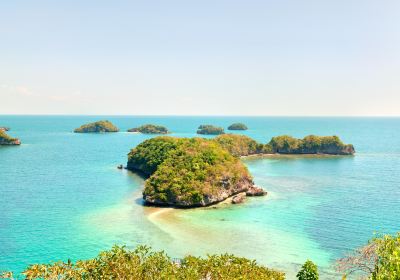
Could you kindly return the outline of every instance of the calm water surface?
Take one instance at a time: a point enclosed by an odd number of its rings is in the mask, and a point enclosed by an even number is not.
[[[320,266],[326,278],[330,278],[332,261],[365,242],[375,233],[394,233],[400,229],[400,118],[300,118],[244,117],[164,117],[22,116],[0,116],[0,126],[11,126],[10,135],[19,137],[24,144],[19,147],[0,147],[0,269],[19,271],[31,263],[92,257],[116,243],[131,246],[146,244],[156,249],[165,249],[172,257],[180,257],[184,255],[229,252],[256,259],[261,263],[287,271],[290,280],[301,263],[310,258]],[[72,130],[84,123],[107,118],[123,130],[147,123],[153,123],[167,126],[175,136],[193,137],[198,125],[208,123],[226,127],[233,122],[239,121],[248,124],[249,130],[243,133],[265,143],[273,136],[287,134],[299,137],[311,134],[340,136],[344,142],[354,144],[357,154],[353,157],[291,157],[248,159],[244,161],[253,175],[256,183],[269,191],[268,197],[249,199],[245,204],[234,206],[223,206],[213,209],[174,210],[159,214],[141,205],[141,191],[144,181],[134,174],[116,169],[117,164],[125,164],[129,150],[150,136],[122,132],[111,134],[73,134]]]

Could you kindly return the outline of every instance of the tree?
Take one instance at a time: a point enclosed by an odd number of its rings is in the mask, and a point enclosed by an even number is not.
[[[301,269],[296,276],[300,280],[318,280],[319,278],[318,269],[316,265],[310,260],[307,260],[303,265]]]

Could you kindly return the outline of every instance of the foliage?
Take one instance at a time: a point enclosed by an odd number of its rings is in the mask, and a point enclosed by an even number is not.
[[[198,127],[197,134],[213,135],[217,135],[224,134],[224,130],[222,127],[218,127],[211,125],[201,125]]]
[[[168,129],[166,127],[157,125],[149,124],[145,124],[147,125],[143,125],[137,128],[133,128],[128,130],[128,132],[138,132],[146,134],[165,134],[169,133]]]
[[[218,142],[222,147],[229,151],[232,155],[237,156],[245,156],[254,154],[261,153],[263,149],[263,145],[258,143],[251,138],[243,135],[229,134],[224,134],[214,138],[214,141]]]
[[[218,196],[220,192],[237,184],[243,181],[252,181],[247,169],[239,159],[233,156],[214,141],[200,138],[182,138],[177,140],[176,145],[176,149],[169,152],[167,158],[160,164],[156,170],[146,182],[145,186],[144,195],[147,201],[152,201],[163,204],[186,206],[201,206],[206,205],[209,198]]]
[[[337,270],[348,275],[355,273],[360,273],[365,275],[374,280],[400,279],[400,232],[395,235],[386,235],[374,238],[365,246],[356,250],[354,253],[344,258],[338,260],[337,265]]]
[[[93,133],[112,132],[117,132],[120,130],[110,122],[107,120],[101,120],[103,121],[99,121],[83,125],[80,127],[75,129],[74,132],[77,133]]]
[[[35,264],[28,267],[23,273],[26,279],[43,279],[47,280],[56,279],[132,279],[150,280],[157,279],[185,280],[218,279],[250,279],[273,280],[284,280],[284,273],[258,265],[255,261],[226,254],[222,255],[211,255],[203,258],[188,256],[178,262],[173,261],[170,257],[163,252],[154,252],[149,248],[145,246],[140,246],[133,250],[129,250],[124,247],[114,246],[111,250],[102,252],[97,257],[93,259],[77,261],[76,263],[69,262],[59,262],[47,264]]]
[[[300,271],[296,275],[299,280],[318,280],[319,278],[318,270],[317,266],[312,262],[313,261],[307,260],[303,265]]]
[[[231,124],[228,128],[228,130],[247,130],[248,128],[245,124],[241,123],[233,123],[235,124]]]
[[[136,148],[132,149],[128,155],[128,159],[127,168],[131,170],[139,171],[143,173],[148,176],[154,173],[159,165],[168,157],[170,152],[176,149],[178,144],[178,138],[169,137],[165,136],[153,138],[145,141],[138,145]]]
[[[336,136],[319,136],[311,135],[307,136],[302,139],[298,139],[287,135],[283,135],[281,136],[273,137],[268,144],[271,149],[273,153],[296,154],[316,154],[320,153],[327,154],[354,154],[354,149],[352,144],[346,145]]]

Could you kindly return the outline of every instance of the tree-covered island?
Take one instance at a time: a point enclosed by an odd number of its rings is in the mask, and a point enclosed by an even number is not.
[[[219,202],[239,193],[248,193],[249,196],[253,194],[255,187],[252,178],[244,164],[215,141],[201,138],[177,138],[164,136],[148,139],[129,152],[127,168],[134,171],[138,171],[147,176],[143,193],[145,203],[178,207],[192,207],[205,206]],[[263,190],[257,188],[258,192],[265,194]]]
[[[247,130],[248,128],[245,124],[241,123],[235,123],[231,124],[228,128],[228,130]]]
[[[169,132],[167,128],[163,126],[150,124],[146,124],[136,128],[129,129],[128,132],[137,132],[145,134],[168,134]]]
[[[74,130],[75,133],[99,133],[114,132],[118,132],[119,130],[116,126],[109,121],[107,120],[101,120],[103,121],[99,121],[91,123],[86,124]]]
[[[218,135],[223,134],[225,133],[223,128],[211,125],[201,125],[198,127],[197,134],[210,135]]]

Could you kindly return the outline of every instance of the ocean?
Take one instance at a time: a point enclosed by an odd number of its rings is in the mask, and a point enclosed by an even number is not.
[[[334,261],[366,242],[376,234],[389,233],[400,231],[400,118],[294,117],[255,117],[151,116],[7,116],[1,115],[0,126],[10,127],[9,135],[21,138],[22,146],[0,147],[0,270],[22,271],[29,264],[71,259],[73,260],[91,258],[115,244],[126,245],[132,248],[140,244],[146,244],[157,250],[164,250],[172,257],[182,257],[187,254],[202,255],[227,252],[254,259],[259,263],[286,271],[290,280],[304,261],[310,258],[318,265],[324,279],[337,279],[332,267]],[[139,143],[154,136],[123,132],[130,128],[149,123],[164,125],[172,131],[171,136],[193,137],[199,124],[212,124],[225,127],[234,122],[244,122],[250,130],[233,132],[247,135],[265,144],[274,136],[286,134],[301,138],[309,134],[322,135],[338,135],[344,142],[353,144],[356,150],[355,156],[304,157],[300,156],[243,159],[257,183],[269,192],[266,197],[250,198],[243,204],[184,210],[151,208],[142,206],[141,193],[144,182],[142,178],[126,170],[118,170],[117,165],[126,164],[128,151]],[[107,118],[122,130],[118,133],[100,134],[73,134],[73,129],[85,123]]]

